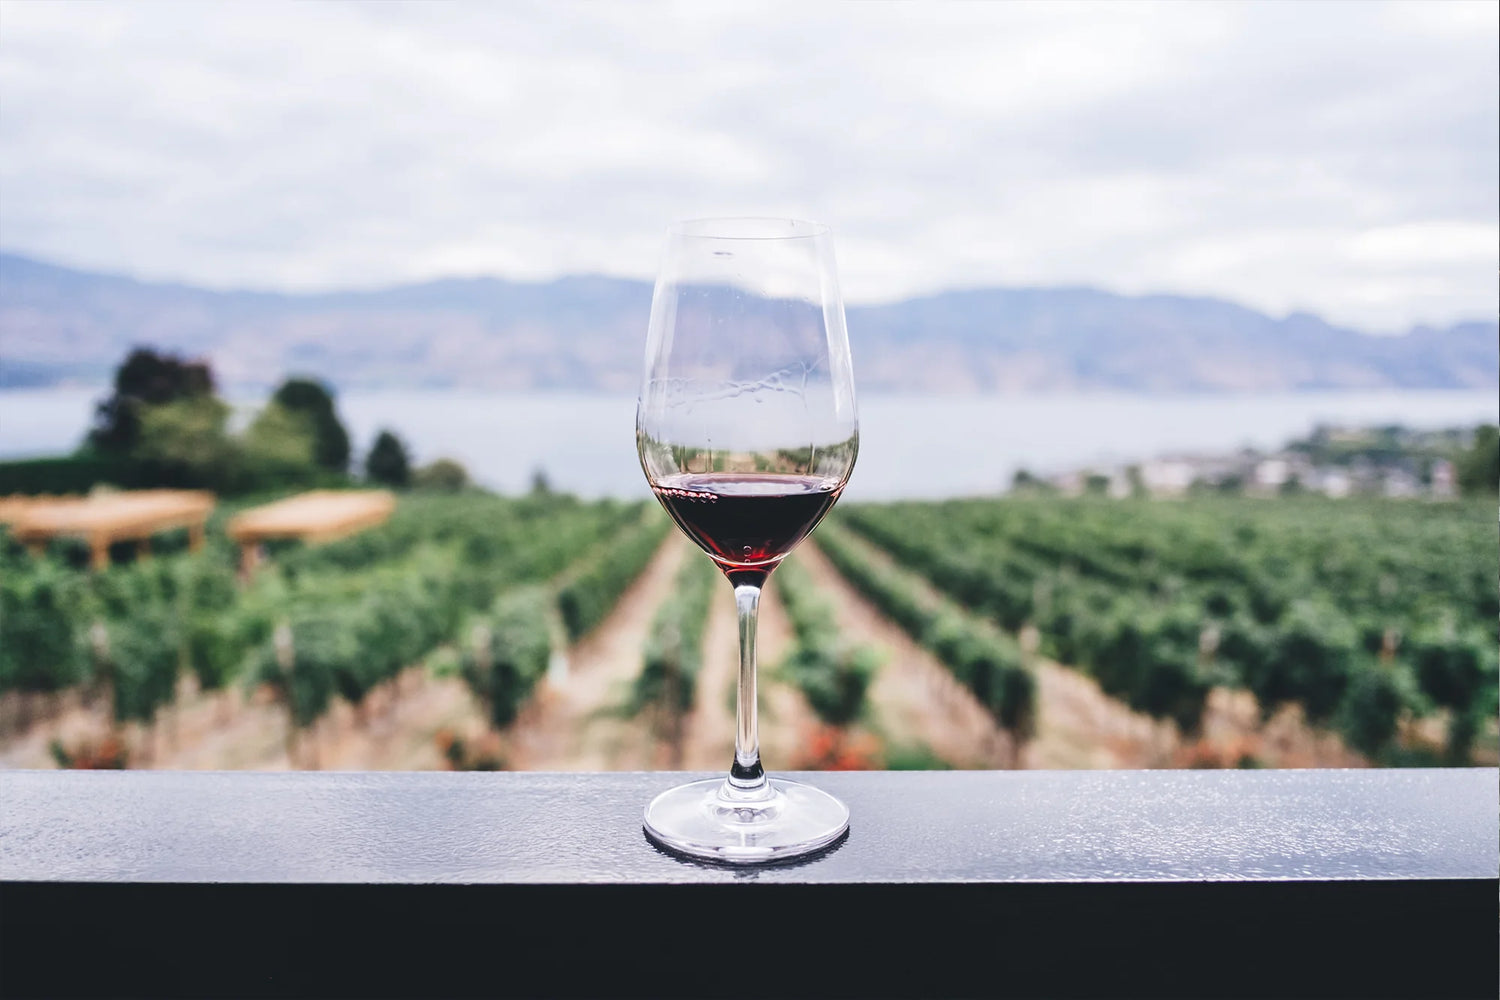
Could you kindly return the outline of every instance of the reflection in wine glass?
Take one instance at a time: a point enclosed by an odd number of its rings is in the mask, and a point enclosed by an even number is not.
[[[720,565],[733,587],[739,619],[740,659],[735,756],[727,778],[690,783],[662,793],[645,808],[645,831],[661,846],[693,856],[737,863],[767,862],[805,855],[834,843],[848,828],[848,809],[833,796],[801,783],[767,777],[760,760],[757,725],[755,640],[759,594],[769,574],[833,506],[851,474],[859,444],[851,363],[829,229],[816,223],[771,219],[712,219],[671,226],[654,294],[637,416],[637,444],[643,470],[658,499],[679,527]]]

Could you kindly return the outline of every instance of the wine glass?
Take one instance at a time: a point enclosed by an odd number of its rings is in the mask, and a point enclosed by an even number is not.
[[[739,620],[740,652],[735,755],[727,777],[675,786],[645,807],[645,831],[659,845],[691,856],[732,863],[773,862],[803,855],[835,843],[848,828],[849,809],[838,799],[806,784],[767,776],[760,759],[757,724],[756,631],[760,590],[775,567],[810,532],[837,500],[855,464],[858,436],[852,367],[828,226],[796,220],[739,218],[690,220],[670,227],[653,299],[637,419],[637,443],[641,464],[654,493],[676,524],[716,562],[732,584]]]

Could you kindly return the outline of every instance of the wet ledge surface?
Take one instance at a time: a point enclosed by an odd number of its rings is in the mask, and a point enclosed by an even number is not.
[[[1500,821],[1495,768],[1374,771],[919,772],[798,775],[844,798],[853,812],[849,838],[817,860],[782,867],[734,869],[682,861],[656,850],[641,834],[641,809],[653,795],[687,774],[0,772],[0,981],[6,992],[87,995],[810,995],[1494,995]],[[804,953],[806,971],[750,972],[778,949]],[[83,925],[99,961],[67,961]],[[728,957],[744,947],[761,956],[745,967]]]

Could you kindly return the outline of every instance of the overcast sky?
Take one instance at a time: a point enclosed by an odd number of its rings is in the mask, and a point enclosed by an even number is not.
[[[1372,330],[1496,315],[1500,261],[1497,3],[1015,4],[396,4],[0,3],[0,247],[72,265],[226,287],[324,290],[468,273],[534,279],[582,271],[651,278],[664,225],[674,218],[724,214],[793,215],[833,224],[847,299],[867,302],[968,285],[1088,284],[1129,293],[1163,291],[1221,295],[1279,314],[1299,308]]]

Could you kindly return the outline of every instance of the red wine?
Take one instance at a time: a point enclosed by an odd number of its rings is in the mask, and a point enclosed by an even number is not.
[[[768,571],[813,529],[838,498],[843,485],[834,478],[777,474],[730,473],[668,475],[653,485],[654,492],[674,521],[727,571],[760,568]]]

